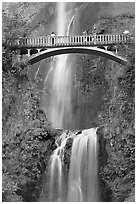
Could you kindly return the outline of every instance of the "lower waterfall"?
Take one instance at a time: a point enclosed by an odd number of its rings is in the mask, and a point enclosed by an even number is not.
[[[98,173],[97,158],[97,136],[96,134],[97,128],[90,128],[92,129],[83,130],[80,134],[78,133],[66,134],[65,132],[56,140],[57,145],[56,149],[51,157],[50,172],[50,187],[49,200],[55,202],[59,201],[72,202],[98,202],[98,181],[97,177]],[[66,143],[69,138],[73,138],[73,144],[72,144],[70,161],[68,174],[67,175],[67,179],[63,178],[66,176],[63,171],[64,167],[64,151]]]

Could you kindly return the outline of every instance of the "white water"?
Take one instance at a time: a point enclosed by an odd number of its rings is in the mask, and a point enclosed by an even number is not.
[[[67,135],[65,131],[61,136],[56,142],[57,144],[57,148],[51,157],[50,162],[50,178],[49,201],[59,202],[57,201],[80,202],[98,202],[97,174],[97,148],[96,129],[92,129],[87,130],[83,130],[81,134],[75,135],[76,134]],[[53,71],[53,75],[51,91],[50,106],[48,113],[48,118],[52,123],[54,128],[60,128],[64,129],[65,125],[64,121],[67,120],[67,124],[72,121],[71,86],[71,67],[68,61],[68,55],[59,55],[53,62],[48,75]],[[72,16],[69,22],[66,18],[65,9],[65,3],[61,1],[58,5],[58,13],[57,24],[58,28],[57,35],[68,35],[70,28],[75,16]],[[74,139],[72,147],[70,163],[69,172],[66,176],[64,162],[64,152],[66,143],[68,138],[72,137]]]
[[[50,196],[49,200],[57,202],[57,201],[78,202],[98,202],[98,194],[97,173],[98,175],[97,168],[97,140],[96,129],[92,128],[93,129],[83,130],[81,134],[76,135],[72,133],[67,135],[65,131],[58,140],[58,146],[51,157],[50,174]],[[64,173],[64,152],[66,143],[68,138],[72,137],[74,139],[71,152],[71,157],[70,161],[69,174],[65,175]],[[64,179],[65,176],[68,177]]]
[[[50,69],[53,73],[51,90],[50,94],[50,101],[48,113],[48,119],[51,121],[54,128],[60,128],[64,129],[65,125],[65,123],[69,123],[72,119],[72,114],[71,93],[71,66],[68,60],[69,56],[70,55],[65,54],[64,55],[60,55],[55,58],[54,59],[54,63],[51,63],[51,67]],[[68,19],[66,19],[65,8],[66,3],[64,2],[59,2],[58,5],[57,29],[57,35],[59,36],[69,35],[69,29],[74,18],[74,15],[71,19],[68,24]],[[67,122],[65,122],[65,118],[67,118]],[[50,75],[50,70],[49,73]]]
[[[75,138],[73,143],[71,157],[69,173],[68,193],[67,197],[67,201],[70,202],[98,202],[97,187],[97,140],[96,129],[91,128],[93,129],[83,130],[82,133]]]
[[[67,139],[71,136],[66,133],[68,132],[63,132],[63,133],[58,139],[56,142],[57,146],[58,146],[54,152],[55,153],[51,156],[50,163],[51,161],[50,170],[50,187],[49,200],[52,201],[62,201],[64,196],[64,190],[65,186],[63,186],[63,177],[64,179],[63,170],[63,166],[64,154],[64,150],[67,140]]]

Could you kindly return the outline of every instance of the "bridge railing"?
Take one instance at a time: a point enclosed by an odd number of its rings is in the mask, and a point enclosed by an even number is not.
[[[50,36],[34,38],[21,38],[15,43],[19,46],[24,47],[49,47],[62,46],[81,45],[90,45],[94,46],[95,45],[106,44],[125,43],[130,43],[132,40],[131,35],[123,35],[125,34],[119,35],[114,35],[111,34],[107,35],[89,35],[71,36],[56,36],[52,37]]]

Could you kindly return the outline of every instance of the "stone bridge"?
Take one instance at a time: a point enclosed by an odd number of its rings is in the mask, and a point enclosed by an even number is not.
[[[126,58],[124,58],[118,55],[117,45],[120,44],[128,44],[133,43],[133,37],[129,34],[114,35],[110,34],[106,35],[90,35],[68,36],[56,36],[55,34],[51,34],[51,35],[43,37],[31,38],[21,38],[12,44],[11,47],[13,49],[19,49],[21,55],[26,54],[28,55],[28,61],[31,65],[39,61],[49,57],[62,54],[75,53],[85,53],[102,56],[115,61],[122,64],[126,64],[127,62]]]

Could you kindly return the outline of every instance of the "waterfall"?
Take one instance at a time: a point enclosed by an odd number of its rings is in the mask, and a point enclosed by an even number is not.
[[[69,202],[81,202],[85,201],[90,202],[96,202],[98,201],[97,188],[97,149],[96,144],[97,146],[96,137],[96,129],[89,129],[87,130],[83,130],[82,133],[75,138],[73,143],[71,157],[69,173],[68,193],[67,200]]]
[[[62,182],[63,178],[62,171],[62,164],[64,153],[64,148],[66,144],[66,140],[67,142],[65,131],[56,142],[57,146],[58,146],[54,153],[51,157],[50,174],[50,201],[55,201],[53,200],[60,201],[62,197]],[[60,145],[58,143],[59,141]]]
[[[47,112],[48,118],[51,121],[54,128],[60,128],[65,129],[63,128],[68,128],[67,124],[69,124],[72,120],[71,90],[71,66],[68,60],[69,56],[68,54],[64,54],[66,55],[61,55],[54,57],[54,63],[51,63],[51,66],[50,71],[51,69],[53,73],[52,80],[51,78],[52,82],[50,93],[50,102],[49,107]],[[66,26],[67,24],[68,19],[66,17],[65,11],[65,7],[66,3],[64,2],[59,2],[57,7],[58,11],[57,24],[57,35],[63,36],[65,35],[69,35],[69,32],[71,24],[74,18],[74,15],[70,20],[68,26]]]
[[[62,201],[64,196],[64,189],[65,187],[63,185],[63,166],[64,154],[64,150],[67,140],[74,134],[68,134],[68,131],[64,131],[61,135],[56,141],[57,147],[52,156],[51,157],[50,162],[51,162],[49,170],[50,174],[50,187],[49,200],[52,201]]]
[[[54,202],[64,201],[67,202],[94,202],[98,201],[97,168],[97,138],[96,134],[97,128],[92,128],[87,130],[83,130],[82,133],[70,133],[69,135],[66,130],[56,141],[57,147],[54,151],[50,159],[49,176],[50,174],[49,183],[49,201]],[[52,65],[48,73],[47,78],[52,71],[52,81],[50,103],[50,107],[48,113],[48,118],[52,123],[54,128],[59,128],[64,129],[66,126],[65,121],[68,125],[71,120],[72,122],[71,91],[71,67],[68,61],[69,55],[61,55],[54,58]],[[65,7],[66,3],[60,1],[58,4],[57,35],[68,35],[72,24],[75,18],[75,15],[72,16],[69,21],[66,18]],[[68,169],[66,173],[65,160],[65,150],[67,142],[70,137],[73,141],[70,158],[69,171]]]
[[[98,175],[97,166],[97,136],[96,134],[97,128],[92,128],[87,130],[83,130],[81,134],[68,134],[67,135],[65,131],[58,140],[60,143],[55,151],[51,157],[50,174],[50,201],[56,201],[79,202],[98,202],[98,192],[97,173]],[[64,176],[63,168],[64,164],[64,151],[66,143],[69,137],[73,139],[73,143],[71,152],[71,156],[69,168],[69,172],[67,176],[67,179],[63,180]],[[67,189],[64,188],[67,186]]]

